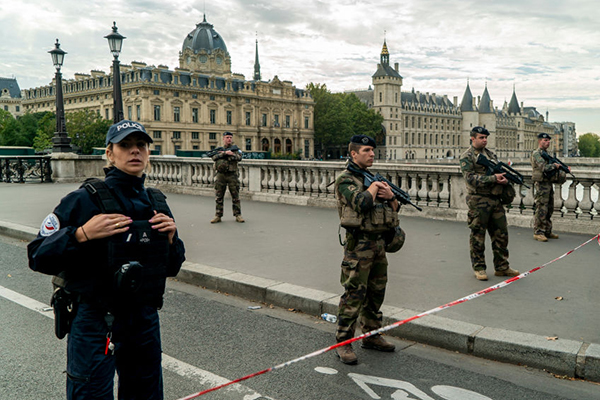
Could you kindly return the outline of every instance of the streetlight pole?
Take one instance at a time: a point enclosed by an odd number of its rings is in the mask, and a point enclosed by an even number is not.
[[[122,47],[123,40],[125,37],[118,33],[118,29],[115,22],[113,22],[112,32],[104,38],[108,39],[110,50],[114,57],[113,62],[113,96],[114,118],[114,123],[117,123],[124,119],[123,108],[121,85],[120,64],[118,57]]]
[[[62,84],[62,75],[60,71],[64,60],[64,55],[68,54],[60,48],[60,44],[58,39],[56,39],[55,48],[49,52],[52,58],[53,64],[56,69],[55,79],[56,101],[56,130],[53,138],[52,139],[54,153],[67,152],[71,152],[72,148],[70,144],[71,138],[67,136],[64,112],[64,106]]]

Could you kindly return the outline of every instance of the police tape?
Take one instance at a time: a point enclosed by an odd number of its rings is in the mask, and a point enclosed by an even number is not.
[[[266,373],[280,369],[301,361],[314,357],[329,351],[352,343],[374,335],[379,334],[420,318],[443,310],[479,297],[509,285],[514,282],[524,278],[533,273],[569,255],[596,239],[600,246],[600,233],[575,248],[552,260],[519,275],[508,279],[500,283],[438,307],[434,308],[411,317],[394,323],[373,331],[368,332],[361,335],[311,353],[275,366],[254,373],[194,394],[178,399],[183,400],[193,399],[203,395]]]

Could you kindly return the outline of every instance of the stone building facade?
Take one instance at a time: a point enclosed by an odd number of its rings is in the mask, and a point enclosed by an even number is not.
[[[120,68],[122,85],[124,118],[141,122],[155,141],[151,148],[161,154],[175,154],[177,150],[208,150],[220,146],[223,131],[233,131],[235,143],[245,151],[269,151],[286,154],[300,152],[303,158],[312,158],[314,154],[313,101],[308,92],[297,88],[289,81],[282,81],[276,76],[269,81],[261,81],[258,60],[258,42],[256,46],[256,60],[253,80],[246,80],[243,74],[231,73],[231,58],[224,40],[205,19],[185,37],[179,56],[179,66],[172,71],[166,65],[151,66],[141,62],[133,62]],[[103,118],[113,119],[112,72],[108,74],[102,71],[91,71],[90,74],[75,74],[74,79],[63,80],[63,91],[66,112],[84,109],[96,110]],[[23,107],[27,112],[55,111],[55,81],[47,86],[23,90]]]
[[[563,141],[562,151],[561,154],[556,154],[556,156],[569,157],[574,157],[579,155],[578,147],[578,143],[576,135],[576,128],[575,123],[571,122],[552,122],[552,124],[555,128],[557,136]]]
[[[412,90],[408,92],[402,91],[403,79],[398,70],[398,63],[391,67],[389,61],[389,52],[385,40],[377,69],[372,78],[372,89],[353,92],[368,106],[375,109],[384,117],[385,145],[377,148],[377,158],[388,160],[456,158],[470,145],[470,131],[473,126],[483,126],[491,132],[488,144],[501,158],[528,158],[537,145],[537,135],[542,132],[557,136],[553,125],[547,123],[542,115],[533,107],[525,107],[518,102],[514,88],[510,103],[504,103],[502,110],[494,106],[486,84],[483,94],[474,98],[468,82],[460,104],[456,95],[452,102],[447,95]],[[552,140],[552,146],[562,147],[562,137]]]
[[[24,113],[22,105],[21,91],[18,84],[16,78],[4,78],[0,77],[0,109],[10,112],[12,116],[16,118]]]

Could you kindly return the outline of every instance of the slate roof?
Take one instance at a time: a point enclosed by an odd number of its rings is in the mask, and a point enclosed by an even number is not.
[[[209,54],[216,49],[221,49],[227,53],[227,47],[222,37],[213,29],[213,25],[207,22],[205,15],[203,22],[197,24],[195,29],[188,34],[183,43],[182,48],[182,52],[187,48],[192,49],[196,54],[201,50],[206,50]]]
[[[392,76],[390,77],[402,78],[402,76],[393,68],[388,65],[386,65],[378,64],[377,71],[371,76],[373,77]]]
[[[515,90],[513,88],[513,93],[509,104],[508,109],[509,114],[516,114],[520,113],[520,108],[519,103],[517,99]]]
[[[467,82],[467,86],[461,102],[460,110],[464,112],[467,111],[475,111],[473,108],[473,97],[468,83]]]
[[[1,93],[6,89],[8,90],[11,98],[21,98],[21,91],[17,82],[16,78],[0,78],[0,93]]]
[[[487,84],[486,83],[485,89],[480,101],[479,108],[479,113],[493,113],[493,111],[491,105],[491,99],[487,88]]]

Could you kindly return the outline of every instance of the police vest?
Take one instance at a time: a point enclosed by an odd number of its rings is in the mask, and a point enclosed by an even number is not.
[[[169,258],[169,248],[168,235],[152,228],[151,224],[146,220],[137,220],[132,222],[126,232],[111,236],[107,239],[108,247],[108,264],[110,273],[114,275],[114,285],[112,289],[119,300],[162,308]],[[113,213],[124,214],[123,208],[103,180],[92,178],[85,181],[82,186],[86,189],[103,213],[109,214]],[[149,198],[154,209],[159,213],[169,214],[166,198],[160,190],[153,188],[146,188]]]

